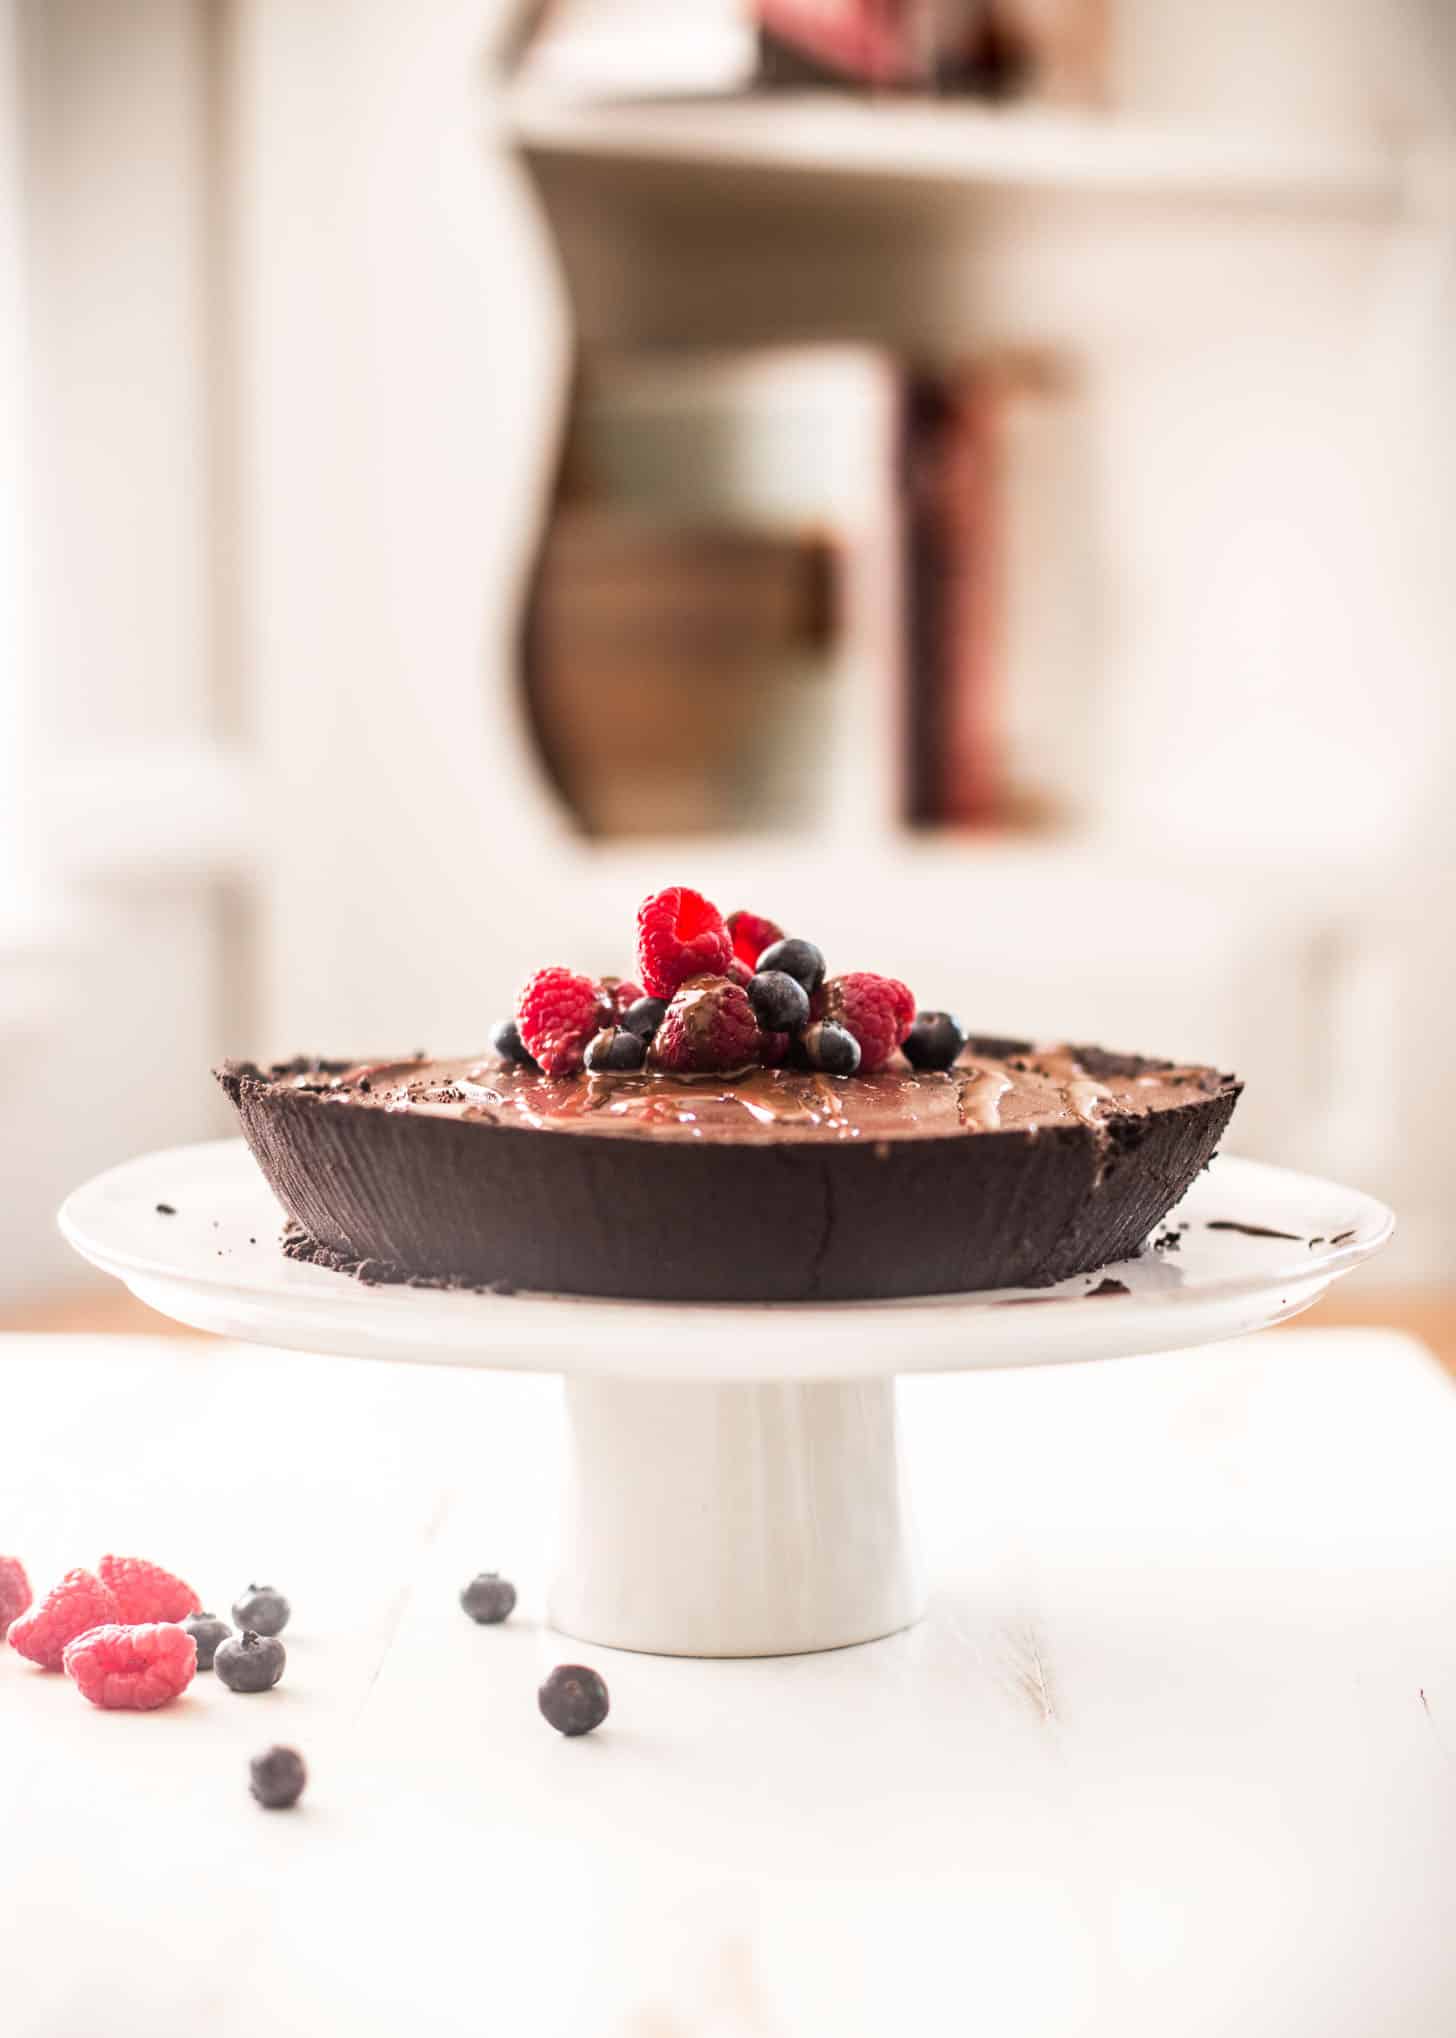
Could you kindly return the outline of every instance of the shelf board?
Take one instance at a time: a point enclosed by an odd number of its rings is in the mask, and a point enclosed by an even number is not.
[[[1365,211],[1394,206],[1405,187],[1402,159],[1388,148],[1163,129],[1121,118],[1047,111],[1001,110],[943,102],[871,102],[828,94],[765,94],[670,100],[571,101],[518,90],[502,102],[506,132],[525,154],[557,163],[726,172],[921,187],[956,187],[1145,196]]]

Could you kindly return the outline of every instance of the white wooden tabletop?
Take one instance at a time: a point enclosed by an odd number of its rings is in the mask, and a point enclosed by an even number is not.
[[[1191,1354],[1029,1374],[916,1380],[901,1390],[934,1598],[925,1623],[891,1640],[822,1657],[703,1664],[582,1649],[539,1625],[559,1440],[554,1382],[147,1339],[17,1338],[0,1341],[0,1548],[24,1556],[37,1585],[109,1548],[174,1565],[218,1605],[265,1576],[292,1596],[288,1676],[272,1695],[234,1697],[209,1678],[157,1715],[102,1714],[7,1651],[0,1663],[0,2026],[10,2038],[332,2038],[545,2038],[918,2038],[933,2032],[1126,2038],[1450,2038],[1456,2018],[1456,1394],[1418,1345],[1383,1332],[1289,1332]],[[534,1687],[556,1660],[594,1661],[611,1684],[613,1715],[596,1736],[564,1742],[538,1718]],[[247,1757],[277,1739],[304,1750],[313,1781],[297,1813],[265,1814],[247,1796]],[[486,1566],[515,1577],[522,1603],[507,1627],[476,1629],[457,1608],[458,1586]]]

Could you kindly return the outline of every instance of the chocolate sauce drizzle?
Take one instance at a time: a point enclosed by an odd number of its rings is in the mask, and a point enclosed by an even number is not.
[[[918,1072],[903,1067],[841,1079],[803,1070],[750,1068],[726,1075],[686,1078],[649,1071],[552,1077],[487,1058],[366,1064],[332,1076],[310,1072],[300,1083],[322,1091],[326,1102],[348,1101],[362,1108],[430,1113],[558,1132],[756,1143],[785,1138],[839,1142],[977,1135],[1081,1126],[1092,1130],[1105,1157],[1111,1119],[1140,1116],[1189,1101],[1189,1086],[1205,1092],[1223,1080],[1205,1068],[1128,1066],[1138,1073],[1089,1072],[1071,1047],[1055,1045],[999,1057],[968,1048],[957,1065],[945,1072]]]

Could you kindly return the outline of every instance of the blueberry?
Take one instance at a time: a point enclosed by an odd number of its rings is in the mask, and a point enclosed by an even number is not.
[[[782,972],[795,979],[810,996],[818,988],[825,976],[825,959],[818,947],[803,938],[789,937],[772,944],[759,955],[756,966],[758,973]]]
[[[629,1031],[649,1040],[655,1034],[667,1012],[667,1001],[656,997],[644,996],[630,1005],[621,1017],[621,1025]]]
[[[286,1650],[280,1640],[248,1630],[239,1637],[230,1638],[219,1645],[214,1656],[214,1670],[220,1681],[229,1689],[241,1693],[256,1693],[268,1690],[278,1683],[286,1664]]]
[[[747,993],[761,1028],[767,1031],[797,1033],[808,1024],[810,1013],[809,995],[797,978],[778,968],[757,972],[747,986]]]
[[[965,1043],[965,1034],[958,1021],[951,1015],[942,1011],[922,1011],[917,1014],[910,1030],[902,1043],[902,1051],[913,1067],[922,1070],[945,1070],[952,1065]]]
[[[576,1736],[588,1733],[605,1721],[609,1710],[609,1694],[604,1680],[591,1668],[580,1665],[561,1665],[556,1668],[539,1688],[538,1701],[543,1718],[565,1736]]]
[[[187,1617],[181,1624],[186,1632],[192,1636],[196,1645],[198,1672],[204,1672],[212,1670],[217,1649],[232,1633],[232,1628],[209,1612],[198,1612]]]
[[[307,1770],[302,1758],[295,1749],[282,1746],[274,1746],[261,1755],[252,1758],[250,1765],[251,1793],[261,1806],[272,1809],[291,1808],[301,1795],[307,1780]]]
[[[494,1624],[504,1621],[513,1610],[517,1597],[515,1587],[496,1572],[486,1572],[477,1575],[460,1593],[460,1603],[473,1620],[482,1624]]]
[[[291,1616],[291,1608],[287,1599],[273,1587],[250,1584],[247,1592],[232,1606],[232,1618],[240,1629],[249,1629],[258,1634],[271,1637],[280,1634],[287,1625]]]
[[[513,1016],[499,1022],[492,1031],[491,1046],[504,1062],[527,1067],[536,1067],[534,1059],[525,1046]]]
[[[847,1029],[831,1021],[822,1021],[811,1026],[803,1036],[803,1045],[811,1067],[824,1073],[842,1076],[852,1076],[860,1065],[861,1053],[858,1041]]]
[[[604,1029],[595,1034],[587,1044],[584,1054],[584,1064],[589,1071],[598,1072],[606,1071],[627,1072],[641,1068],[645,1057],[646,1042],[642,1035],[625,1027]]]

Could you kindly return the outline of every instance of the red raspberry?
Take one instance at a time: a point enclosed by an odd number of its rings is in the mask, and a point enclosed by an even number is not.
[[[47,1670],[60,1671],[66,1646],[77,1636],[101,1624],[116,1621],[119,1611],[113,1594],[97,1577],[83,1569],[72,1569],[35,1607],[11,1623],[8,1638],[11,1648]]]
[[[26,1572],[20,1560],[14,1557],[0,1556],[0,1639],[4,1636],[9,1624],[23,1614],[31,1604],[33,1596]]]
[[[718,909],[696,892],[683,887],[672,887],[644,899],[637,916],[637,952],[641,979],[649,994],[668,999],[688,980],[703,975],[720,975],[726,970],[732,955],[732,943]]]
[[[596,987],[603,1015],[600,1024],[607,1026],[619,1021],[629,1008],[643,997],[643,992],[636,982],[611,976],[605,976],[598,980]]]
[[[897,1044],[903,1043],[915,1020],[917,1007],[914,995],[902,981],[894,979],[885,979],[894,997],[898,1030]]]
[[[677,991],[653,1040],[649,1055],[652,1066],[671,1073],[690,1074],[737,1070],[758,1061],[761,1038],[753,1009],[744,991],[721,975],[702,975],[688,980]]]
[[[735,955],[752,973],[756,968],[758,957],[767,947],[784,938],[782,931],[772,920],[740,909],[730,914],[725,923]]]
[[[64,1650],[64,1668],[84,1697],[96,1706],[106,1709],[152,1710],[168,1703],[188,1687],[196,1673],[196,1643],[182,1627],[171,1623],[148,1623],[137,1625],[106,1624],[91,1628],[71,1641]]]
[[[780,1066],[786,1058],[793,1038],[788,1032],[761,1031],[759,1058],[763,1066],[770,1068]]]
[[[845,1027],[859,1043],[861,1054],[859,1074],[870,1074],[882,1068],[908,1033],[916,1012],[913,996],[903,983],[867,972],[853,972],[828,980],[815,994],[810,1006],[814,1020],[826,1019]]]
[[[581,1068],[584,1047],[603,1022],[602,1003],[596,983],[558,966],[537,971],[528,981],[518,997],[515,1016],[522,1040],[542,1071],[549,1075],[569,1074]]]
[[[744,989],[752,979],[754,972],[736,953],[730,959],[724,973],[728,980]]]
[[[119,1557],[109,1554],[103,1556],[98,1566],[99,1578],[115,1597],[121,1622],[130,1625],[160,1622],[178,1622],[201,1610],[201,1602],[194,1589],[174,1575],[144,1559]]]

